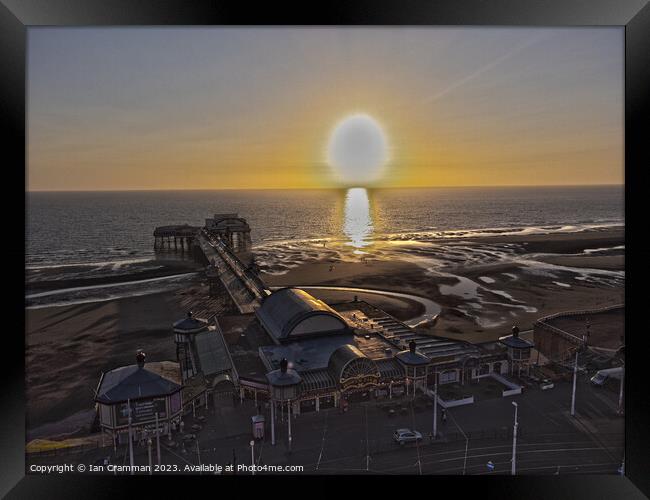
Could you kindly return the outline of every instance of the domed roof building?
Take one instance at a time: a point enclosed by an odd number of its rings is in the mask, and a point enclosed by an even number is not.
[[[256,310],[256,314],[261,324],[276,343],[281,343],[300,338],[331,334],[349,333],[350,329],[341,315],[322,301],[313,297],[304,290],[291,288],[284,288],[276,291],[262,300],[261,306]]]

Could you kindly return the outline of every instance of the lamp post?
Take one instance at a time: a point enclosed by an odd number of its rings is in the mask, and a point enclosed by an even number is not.
[[[412,400],[415,400],[416,387],[417,375],[417,367],[413,367],[413,371],[412,390]]]
[[[134,466],[133,468],[134,462],[133,444],[132,431],[132,423],[131,410],[130,399],[127,399],[128,423],[128,429],[129,449],[129,453],[131,469],[131,475],[134,475]]]
[[[147,442],[148,450],[149,475],[152,475],[152,442],[151,438],[148,438]]]
[[[288,428],[288,444],[289,452],[291,452],[292,441],[291,426],[291,419],[292,413],[291,402],[292,401],[288,400],[287,405]]]
[[[255,464],[254,451],[254,447],[255,441],[253,440],[250,441],[251,453],[251,463],[252,467],[251,471],[252,475],[255,475]]]
[[[465,437],[466,442],[465,445],[464,459],[463,468],[463,475],[467,474],[466,473],[466,468],[468,453],[468,439],[466,435]]]
[[[282,359],[280,363],[280,368],[266,374],[270,386],[272,403],[272,412],[275,401],[279,401],[282,409],[285,403],[288,405],[288,447],[290,453],[292,444],[291,425],[291,402],[299,399],[299,391],[298,387],[301,381],[300,375],[294,369],[289,369],[287,359]],[[272,422],[272,442],[275,443],[274,428]],[[274,420],[274,413],[272,413],[272,420]]]
[[[275,405],[275,402],[272,398],[271,403],[271,443],[274,447],[275,443],[275,413],[274,409]]]
[[[517,435],[518,421],[517,416],[518,406],[516,402],[511,402],[515,408],[514,420],[513,435],[512,461],[511,468],[511,475],[516,475],[516,443]]]
[[[465,448],[462,474],[465,475],[466,473],[466,469],[468,454],[468,449],[469,439],[467,435],[463,430],[456,420],[450,410],[448,413],[452,420],[455,426],[456,426],[463,436],[465,440]]]
[[[196,445],[197,457],[199,465],[200,468],[202,464],[201,462],[200,447],[198,436],[196,439]],[[199,473],[201,474],[201,472],[199,469]]]
[[[438,375],[436,370],[434,373],[434,393],[433,416],[433,439],[437,439],[437,399],[438,379]]]
[[[619,415],[623,414],[623,398],[624,382],[625,370],[625,366],[622,367],[619,394],[618,411]]]
[[[157,457],[157,463],[160,467],[161,463],[161,457],[160,438],[159,419],[159,415],[157,411],[155,415],[156,423],[156,435]]]
[[[575,404],[576,388],[577,378],[578,358],[579,352],[580,351],[576,350],[576,355],[574,364],[573,381],[572,391],[571,408],[570,414],[573,416],[575,415]]]

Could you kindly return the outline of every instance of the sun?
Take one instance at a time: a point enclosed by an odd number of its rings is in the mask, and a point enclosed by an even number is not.
[[[384,173],[384,168],[388,160],[388,143],[387,138],[378,121],[366,114],[353,114],[340,121],[334,128],[329,139],[327,150],[327,161],[340,183],[349,186],[362,186],[374,183],[381,179]]]

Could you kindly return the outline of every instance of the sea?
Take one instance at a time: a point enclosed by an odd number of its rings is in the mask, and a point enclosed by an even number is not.
[[[321,259],[350,260],[369,258],[389,258],[396,252],[406,252],[411,245],[439,239],[477,237],[481,235],[571,232],[624,225],[624,186],[590,186],[586,187],[510,187],[375,189],[271,190],[134,191],[112,192],[27,192],[26,231],[26,264],[27,303],[32,307],[64,304],[88,296],[88,290],[51,291],[46,294],[29,292],[41,281],[68,283],[72,280],[122,276],[125,283],[138,272],[160,268],[165,261],[187,257],[154,252],[153,232],[156,226],[185,223],[200,226],[215,213],[237,213],[249,222],[257,264],[267,273],[281,274],[302,263]],[[164,286],[180,286],[191,273],[158,278],[154,282],[98,285],[103,300],[119,294],[149,293]]]

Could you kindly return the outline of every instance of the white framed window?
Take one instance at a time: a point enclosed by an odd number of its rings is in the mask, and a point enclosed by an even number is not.
[[[439,378],[439,384],[450,383],[458,381],[458,371],[456,370],[447,370],[449,371],[444,371],[440,373]]]

